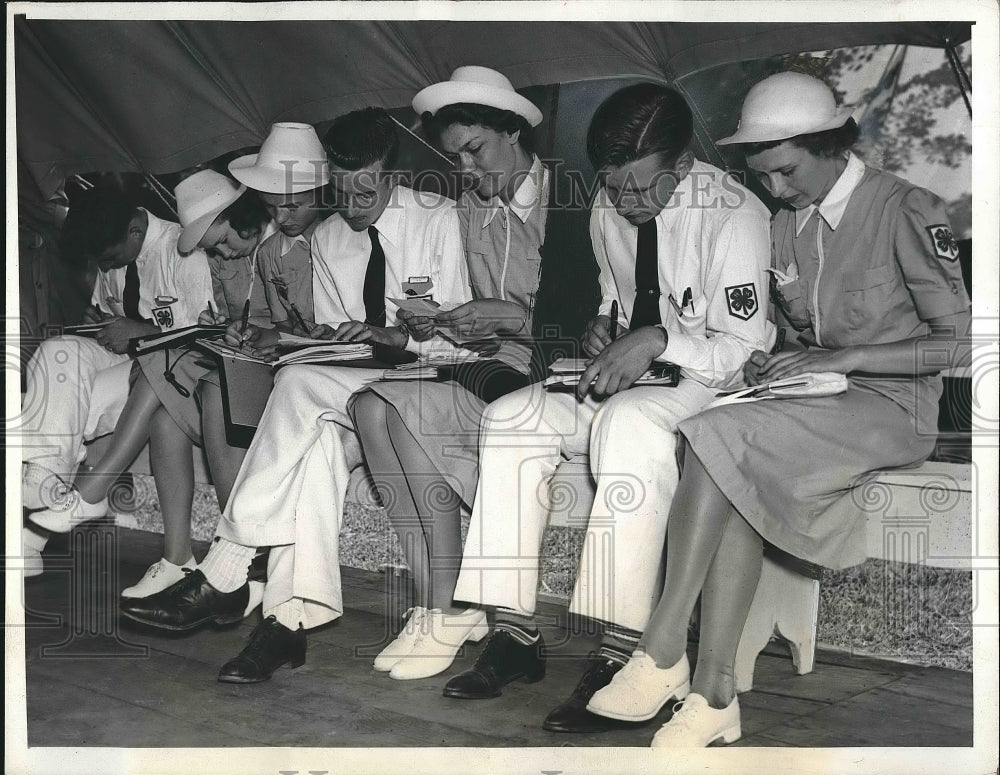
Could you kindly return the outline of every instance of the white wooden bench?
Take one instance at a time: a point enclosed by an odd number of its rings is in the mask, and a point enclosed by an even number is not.
[[[859,509],[867,512],[868,555],[873,558],[947,568],[969,568],[978,545],[973,518],[975,493],[974,468],[969,464],[929,462],[917,468],[887,471],[854,492]],[[820,597],[821,570],[771,549],[766,551],[760,580],[744,629],[734,668],[739,692],[751,690],[756,657],[773,638],[787,642],[796,674],[806,674],[813,671]],[[552,526],[584,529],[596,494],[586,455],[561,462],[550,485],[561,493],[549,519]],[[372,505],[376,503],[365,481],[362,468],[354,470],[349,496]],[[195,448],[195,480],[206,483],[211,482],[201,449]],[[129,471],[140,475],[150,473],[147,447]],[[112,437],[108,436],[91,443],[87,454],[91,460],[97,459]],[[567,598],[541,594],[565,603]]]

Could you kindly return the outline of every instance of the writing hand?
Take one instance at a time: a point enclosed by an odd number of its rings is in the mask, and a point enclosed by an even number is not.
[[[649,368],[654,358],[662,353],[665,346],[662,331],[654,327],[644,327],[629,333],[606,346],[597,356],[592,359],[582,375],[576,390],[577,399],[582,401],[588,392],[601,396],[612,395],[628,388]]]

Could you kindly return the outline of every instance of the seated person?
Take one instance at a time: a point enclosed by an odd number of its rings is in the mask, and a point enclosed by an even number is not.
[[[208,622],[237,621],[248,602],[247,570],[257,547],[271,546],[263,607],[265,618],[243,651],[220,670],[219,681],[245,683],[267,680],[282,663],[303,664],[306,645],[305,630],[329,622],[342,614],[338,538],[349,474],[338,428],[351,426],[345,407],[352,392],[379,377],[382,370],[325,365],[285,366],[276,373],[274,389],[235,483],[212,546],[201,567],[176,584],[149,598],[123,601],[121,611],[126,617],[163,629],[190,630]],[[336,118],[324,138],[338,213],[318,226],[312,240],[315,315],[321,324],[312,335],[342,341],[366,341],[397,348],[441,347],[440,339],[414,343],[398,326],[395,303],[412,277],[427,277],[436,301],[453,305],[469,301],[455,201],[399,186],[391,171],[398,145],[394,122],[382,108],[369,108]],[[238,338],[255,345],[262,333],[252,326]]]
[[[916,464],[927,458],[934,446],[942,381],[938,371],[967,362],[970,308],[943,202],[930,192],[867,166],[849,151],[859,134],[849,108],[837,109],[834,96],[825,83],[800,73],[779,73],[755,85],[746,97],[738,130],[719,144],[740,144],[751,172],[786,205],[774,218],[772,262],[778,311],[800,334],[805,349],[774,354],[754,351],[745,368],[749,383],[758,384],[811,372],[835,372],[851,376],[846,394],[715,407],[678,424],[684,443],[683,473],[669,512],[664,591],[629,662],[588,704],[593,714],[634,721],[652,718],[671,697],[687,698],[652,740],[653,747],[702,747],[717,741],[732,743],[741,736],[741,716],[734,681],[734,659],[761,570],[763,539],[794,556],[839,570],[866,559],[865,516],[850,492],[883,468]],[[697,667],[692,680],[686,655],[688,621],[700,595],[701,609]],[[650,426],[634,417],[628,431],[640,439]]]
[[[322,188],[329,180],[323,149],[311,126],[300,124],[277,126],[262,147],[263,162],[277,155],[286,163],[274,169],[257,163],[258,154],[232,162],[238,174],[258,187],[272,190],[258,194],[211,170],[196,173],[177,185],[177,199],[184,231],[179,242],[187,246],[195,242],[208,253],[219,314],[206,310],[202,315],[202,323],[240,321],[245,307],[253,324],[275,324],[276,329],[289,330],[287,305],[312,317],[311,285],[300,281],[311,273],[308,243],[302,244],[303,233],[310,237],[323,213]],[[85,478],[78,477],[76,487],[83,501],[97,501],[148,440],[152,443],[150,457],[164,528],[164,557],[152,565],[139,583],[122,591],[123,597],[143,597],[159,591],[183,578],[183,568],[196,568],[190,544],[190,519],[194,490],[192,445],[202,444],[204,424],[207,456],[220,505],[224,507],[245,449],[227,444],[217,370],[204,365],[197,350],[153,352],[137,359],[142,369],[117,426],[114,446]],[[267,295],[264,276],[292,279],[291,292],[279,297],[273,285]],[[60,512],[62,530],[72,526],[72,513]],[[272,216],[276,216],[279,229],[275,234]],[[296,183],[286,176],[294,172]]]
[[[533,152],[532,127],[543,119],[537,107],[517,93],[501,73],[474,65],[457,69],[450,80],[426,87],[413,100],[414,109],[421,114],[428,134],[475,184],[460,198],[459,213],[474,301],[415,324],[471,331],[479,336],[498,335],[496,360],[461,365],[446,382],[376,382],[357,393],[350,407],[372,476],[381,494],[413,578],[418,600],[400,634],[375,659],[374,668],[398,680],[425,678],[446,670],[465,641],[488,633],[485,612],[453,601],[461,550],[461,503],[471,504],[477,479],[479,424],[487,402],[537,380],[544,372],[542,333],[555,327],[563,337],[578,336],[586,316],[581,313],[578,330],[559,306],[565,295],[565,271],[585,271],[593,260],[585,229],[575,242],[553,236],[567,213],[549,205],[553,177]]]
[[[668,506],[676,488],[675,427],[710,402],[718,390],[743,386],[742,366],[752,351],[766,347],[773,330],[759,306],[767,280],[769,213],[762,203],[723,171],[695,159],[691,151],[693,116],[682,95],[666,87],[643,82],[615,92],[595,111],[587,135],[587,152],[602,184],[591,214],[591,238],[600,271],[601,309],[584,336],[584,349],[590,360],[574,394],[546,391],[539,383],[496,400],[485,411],[480,442],[480,475],[454,598],[497,607],[496,629],[473,667],[445,684],[445,696],[470,699],[500,696],[503,685],[518,678],[540,679],[545,671],[541,636],[534,621],[542,539],[550,508],[549,480],[563,458],[588,452],[597,488],[569,611],[603,623],[604,639],[571,697],[550,712],[543,726],[554,732],[591,732],[606,729],[610,722],[585,711],[587,702],[627,661],[660,593],[658,586]],[[682,373],[677,387],[632,385],[656,361],[677,363]]]
[[[84,442],[111,432],[127,399],[132,360],[126,352],[130,338],[195,324],[213,288],[204,252],[198,251],[184,257],[178,246],[180,225],[163,220],[128,200],[116,189],[101,187],[81,194],[68,213],[60,239],[65,260],[94,262],[99,271],[84,322],[105,324],[96,337],[62,336],[43,341],[27,365],[25,405],[42,407],[24,433],[22,484],[23,506],[37,515],[56,505],[68,512],[79,499],[68,486],[85,455]],[[49,536],[35,524],[23,530],[26,576],[43,572],[41,553]],[[108,504],[99,496],[95,502],[79,508],[81,516],[104,516]]]

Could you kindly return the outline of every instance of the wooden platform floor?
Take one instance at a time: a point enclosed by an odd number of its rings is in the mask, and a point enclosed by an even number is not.
[[[253,746],[363,747],[460,746],[646,746],[666,714],[646,726],[586,736],[547,733],[539,726],[549,710],[572,691],[596,635],[567,636],[565,609],[545,604],[543,634],[552,651],[545,680],[532,685],[513,683],[495,700],[465,701],[444,698],[440,691],[447,678],[471,665],[481,646],[469,646],[447,673],[423,681],[399,682],[371,670],[371,658],[388,639],[386,611],[401,612],[406,604],[400,578],[344,568],[345,613],[340,620],[310,633],[306,665],[296,670],[283,669],[264,685],[236,686],[216,682],[217,669],[242,648],[258,614],[239,625],[175,636],[128,626],[113,613],[118,588],[133,582],[159,555],[159,535],[120,530],[119,584],[96,557],[93,537],[74,537],[79,555],[75,571],[68,554],[69,541],[51,545],[46,558],[57,569],[25,584],[28,746],[200,747]],[[758,659],[755,690],[741,696],[744,737],[737,746],[970,746],[973,722],[971,674],[934,668],[927,669],[833,653],[820,653],[813,674],[794,676],[790,659],[776,645]]]

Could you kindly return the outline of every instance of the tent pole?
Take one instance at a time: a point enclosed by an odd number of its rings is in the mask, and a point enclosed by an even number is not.
[[[453,165],[453,161],[446,156],[423,138],[418,135],[411,129],[398,120],[390,113],[389,116],[391,120],[420,143],[430,150],[443,160],[450,166]]]
[[[945,38],[944,42],[946,54],[950,65],[956,78],[970,117],[972,116],[972,107],[970,98],[971,92],[971,82],[958,55],[956,48],[950,38]]]

